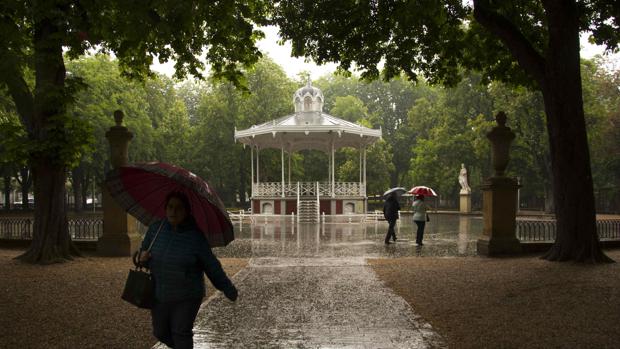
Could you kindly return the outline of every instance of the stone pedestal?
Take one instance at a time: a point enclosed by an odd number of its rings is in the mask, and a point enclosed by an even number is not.
[[[470,221],[469,217],[465,216],[459,216],[459,227],[457,244],[457,248],[458,254],[463,255],[467,254],[467,249],[469,242],[469,233],[471,228],[470,225]]]
[[[142,239],[137,230],[137,223],[134,217],[126,213],[124,209],[119,206],[109,193],[107,189],[104,185],[102,189],[104,230],[102,237],[98,240],[97,247],[98,254],[104,256],[131,256],[140,246]]]
[[[139,248],[141,241],[141,237],[137,231],[137,226],[135,218],[127,213],[124,209],[119,206],[109,193],[106,187],[102,185],[102,200],[104,217],[103,236],[98,240],[97,247],[97,251],[99,255],[106,256],[131,256],[133,252]],[[106,133],[106,137],[110,144],[111,155],[110,160],[113,167],[116,168],[126,165],[128,161],[128,145],[133,135],[126,127],[122,126],[123,113],[117,109],[114,114],[116,125],[112,127]]]
[[[471,213],[472,209],[471,208],[471,192],[461,191],[460,194],[460,212],[463,213]]]
[[[521,248],[520,243],[515,234],[516,224],[516,201],[517,191],[519,187],[515,179],[507,177],[491,177],[486,180],[482,187],[483,195],[483,217],[484,223],[483,234],[477,243],[477,248],[478,254],[488,256],[506,254],[512,254],[521,252]]]

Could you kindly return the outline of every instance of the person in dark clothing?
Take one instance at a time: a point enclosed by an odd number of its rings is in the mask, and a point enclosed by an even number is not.
[[[394,228],[397,221],[399,217],[398,213],[400,209],[400,206],[398,202],[396,193],[391,193],[385,201],[383,209],[384,216],[387,221],[389,225],[387,233],[385,239],[385,244],[390,244],[390,237],[395,243],[396,239],[396,236]]]
[[[171,192],[165,200],[166,217],[163,221],[157,222],[150,226],[142,243],[140,261],[150,269],[155,282],[155,303],[151,311],[153,334],[161,342],[172,348],[193,348],[193,324],[206,292],[203,274],[207,275],[213,285],[232,301],[236,300],[238,296],[237,290],[224,271],[220,263],[213,253],[203,233],[199,230],[191,213],[191,207],[187,196],[180,192]]]

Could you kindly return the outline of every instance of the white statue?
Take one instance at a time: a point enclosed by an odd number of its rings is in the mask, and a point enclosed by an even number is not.
[[[467,171],[463,163],[462,162],[460,172],[458,178],[459,183],[461,187],[461,189],[460,193],[470,193],[471,189],[468,184]]]

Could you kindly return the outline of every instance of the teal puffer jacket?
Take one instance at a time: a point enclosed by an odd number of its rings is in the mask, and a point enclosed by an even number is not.
[[[147,264],[153,275],[155,286],[155,299],[160,302],[173,302],[191,299],[199,299],[204,297],[206,293],[205,284],[203,273],[205,273],[217,289],[221,291],[229,298],[236,298],[237,290],[225,273],[219,261],[214,255],[203,233],[198,230],[192,218],[188,219],[174,231],[171,225],[167,220],[163,220],[161,230],[151,248],[151,258]],[[158,221],[149,227],[141,246],[142,250],[147,250],[155,236],[162,221]]]

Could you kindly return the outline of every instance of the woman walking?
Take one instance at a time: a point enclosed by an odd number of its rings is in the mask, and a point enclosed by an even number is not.
[[[155,303],[151,311],[153,334],[161,342],[172,348],[193,348],[193,324],[203,299],[206,293],[203,273],[207,275],[213,285],[229,299],[235,301],[238,295],[237,290],[225,273],[219,261],[213,254],[204,234],[199,230],[191,213],[191,205],[186,195],[181,192],[170,192],[165,201],[166,219],[151,225],[142,243],[140,262],[144,264],[151,270],[155,285]]]
[[[414,221],[417,226],[416,241],[417,246],[423,246],[423,238],[425,226],[427,219],[427,211],[431,208],[424,203],[424,195],[416,195],[414,201],[412,205],[412,209],[414,213],[413,218]]]

